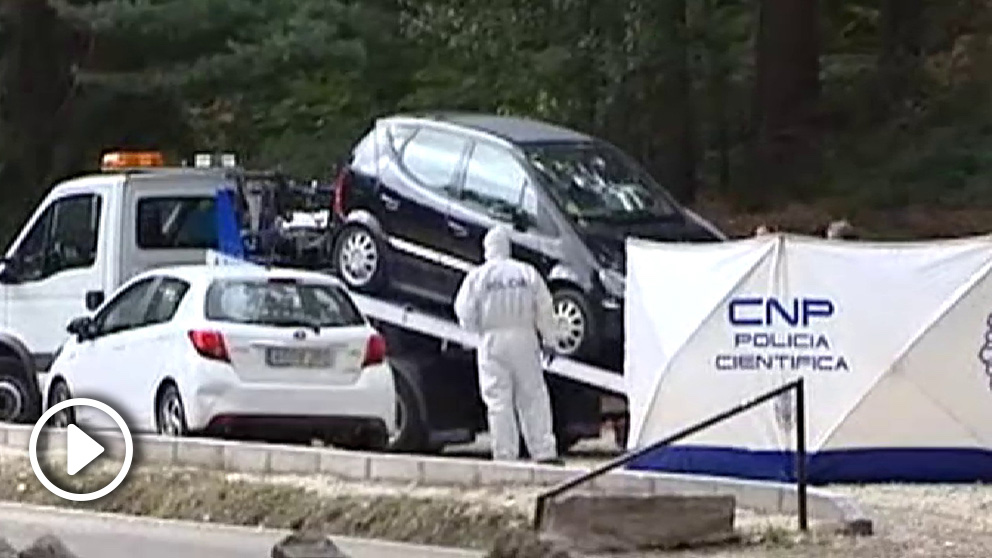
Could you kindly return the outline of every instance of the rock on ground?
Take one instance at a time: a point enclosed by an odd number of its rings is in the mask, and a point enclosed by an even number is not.
[[[298,532],[288,536],[275,545],[272,550],[271,558],[349,558],[333,542],[330,538],[320,532]]]
[[[46,535],[38,539],[28,547],[20,551],[17,555],[18,558],[77,558],[76,555],[69,550],[60,539],[51,535]]]

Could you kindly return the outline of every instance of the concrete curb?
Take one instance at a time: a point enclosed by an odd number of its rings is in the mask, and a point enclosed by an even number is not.
[[[227,472],[269,474],[327,475],[350,481],[375,481],[470,487],[516,486],[550,486],[575,477],[588,469],[526,463],[500,463],[484,460],[396,454],[355,452],[332,449],[288,446],[197,438],[177,439],[140,435],[135,437],[135,462],[149,465],[194,467]],[[789,484],[704,476],[620,470],[596,478],[587,486],[593,491],[617,494],[732,494],[740,507],[770,514],[795,514],[797,509],[796,486]],[[872,520],[853,499],[811,486],[808,490],[808,508],[811,519],[840,525],[845,529],[859,533],[871,532]],[[26,453],[33,425],[0,424],[0,447]],[[110,455],[123,455],[123,441],[119,431],[90,433],[107,448]],[[64,430],[44,431],[39,444],[64,448]]]

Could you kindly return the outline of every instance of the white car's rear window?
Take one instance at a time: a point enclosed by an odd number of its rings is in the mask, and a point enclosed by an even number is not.
[[[333,327],[361,325],[366,322],[347,294],[340,288],[332,285],[302,282],[292,279],[234,279],[216,280],[208,289],[205,304],[206,319],[217,321],[283,327]]]

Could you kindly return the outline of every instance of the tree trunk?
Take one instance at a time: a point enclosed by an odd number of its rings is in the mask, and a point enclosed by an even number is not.
[[[920,68],[922,51],[922,39],[925,17],[924,11],[925,7],[923,0],[882,0],[880,21],[882,46],[878,62],[879,72],[882,83],[882,108],[892,107],[896,103],[913,96],[916,92],[916,78]]]
[[[650,143],[655,146],[653,159],[646,162],[650,171],[683,203],[695,202],[697,191],[697,148],[696,110],[692,97],[692,76],[690,70],[688,40],[685,33],[686,19],[686,0],[653,0],[651,11],[665,38],[665,50],[658,54],[659,58],[649,71],[651,75],[646,76],[651,84],[646,101],[650,106],[649,112],[658,116],[652,125],[657,140]]]
[[[816,115],[820,87],[819,78],[820,65],[819,0],[762,0],[756,49],[757,65],[753,125],[755,135],[751,161],[749,197],[762,204],[789,193],[802,195],[807,192],[804,187],[819,176],[819,133]]]

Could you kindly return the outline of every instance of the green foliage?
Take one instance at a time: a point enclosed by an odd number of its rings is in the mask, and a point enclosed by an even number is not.
[[[741,200],[757,196],[753,186],[736,180],[751,154],[745,147],[752,140],[758,0],[47,0],[56,17],[42,18],[44,0],[5,0],[0,6],[0,168],[5,209],[13,198],[19,215],[56,179],[92,168],[102,150],[113,148],[157,148],[179,155],[199,149],[234,150],[251,166],[278,166],[302,177],[328,178],[329,171],[376,116],[403,110],[458,109],[534,116],[598,134],[626,149],[673,189],[693,187],[697,179]],[[823,197],[845,199],[848,205],[892,206],[906,203],[989,204],[992,136],[992,8],[973,0],[820,0],[822,92],[817,109],[825,166],[813,179]]]

